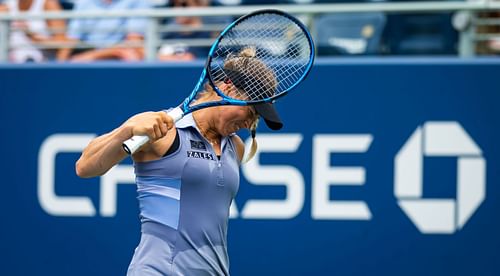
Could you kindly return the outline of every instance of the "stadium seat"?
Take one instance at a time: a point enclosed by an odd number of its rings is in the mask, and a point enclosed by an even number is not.
[[[72,10],[75,4],[75,0],[59,0],[59,4],[60,4],[63,10]]]
[[[457,53],[457,45],[458,36],[457,32],[453,27],[451,21],[451,13],[434,13],[432,14],[402,14],[392,15],[388,16],[387,31],[385,35],[387,42],[389,54],[394,55],[449,55]]]
[[[211,2],[212,7],[213,6],[233,6],[240,5],[242,2],[242,0],[215,0]]]
[[[385,14],[377,12],[372,13],[353,13],[329,14],[318,17],[314,22],[313,32],[318,49],[318,55],[359,55],[380,54],[380,42],[386,20]]]

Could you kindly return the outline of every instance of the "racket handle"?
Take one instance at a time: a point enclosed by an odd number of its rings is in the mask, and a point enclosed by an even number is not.
[[[147,136],[137,135],[135,136],[134,136],[124,142],[123,142],[122,146],[125,152],[130,155],[134,153],[143,145],[147,143],[149,141],[149,137]]]
[[[136,152],[139,148],[145,144],[150,140],[148,136],[139,135],[135,135],[129,139],[124,142],[123,142],[122,146],[125,152],[130,155]],[[183,117],[184,113],[181,108],[177,107],[166,113],[173,119],[174,123],[178,121]]]

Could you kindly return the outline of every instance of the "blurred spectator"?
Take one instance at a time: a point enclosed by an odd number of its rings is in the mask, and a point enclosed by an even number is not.
[[[64,20],[43,20],[38,19],[34,20],[19,20],[11,22],[11,30],[9,40],[9,60],[16,63],[29,62],[40,62],[56,58],[59,60],[63,59],[61,50],[48,49],[46,50],[41,49],[37,46],[45,46],[49,48],[58,42],[62,42],[66,41],[65,30],[66,25]],[[57,0],[8,0],[0,5],[0,12],[8,12],[12,14],[16,14],[20,12],[25,12],[34,15],[42,13],[46,11],[60,11],[61,7]]]
[[[500,53],[500,37],[496,37],[498,38],[494,38],[489,41],[489,45],[492,51],[498,53]]]
[[[491,53],[496,53],[496,54],[500,53],[500,36],[499,36],[491,38],[488,42],[488,46]],[[500,24],[496,23],[498,24],[493,25],[488,28],[488,32],[492,34],[499,34],[500,32]],[[500,19],[500,12],[496,11],[498,12],[491,12],[487,18],[498,20]]]
[[[86,18],[84,19],[74,19],[70,22],[69,27],[68,36],[75,42],[80,42],[87,46],[85,49],[66,49],[64,58],[76,61],[115,60],[137,61],[144,59],[144,50],[142,46],[143,37],[143,33],[146,29],[147,24],[147,20],[142,18]],[[109,11],[120,10],[147,9],[151,7],[148,0],[79,0],[74,7],[73,11],[100,11],[104,14]],[[136,45],[131,46],[130,43],[136,43]]]
[[[181,16],[171,19],[166,22],[166,26],[174,28],[188,28],[190,30],[170,32],[163,36],[164,39],[205,39],[216,38],[219,32],[215,31],[199,31],[195,28],[217,24],[223,26],[227,25],[232,21],[232,17],[184,17]],[[173,44],[169,43],[165,43],[160,48],[158,55],[158,59],[164,61],[185,61],[192,60],[196,58],[207,58],[210,46],[190,46],[185,43],[177,43]],[[176,8],[189,7],[206,7],[210,5],[210,0],[172,0],[172,7]]]

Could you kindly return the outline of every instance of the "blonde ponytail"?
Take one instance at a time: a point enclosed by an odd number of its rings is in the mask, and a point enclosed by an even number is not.
[[[256,131],[259,119],[256,119],[250,129],[252,140],[252,141],[249,152],[245,149],[244,159],[243,157],[242,163],[246,163],[251,160],[254,156],[256,152],[258,147],[256,139]]]

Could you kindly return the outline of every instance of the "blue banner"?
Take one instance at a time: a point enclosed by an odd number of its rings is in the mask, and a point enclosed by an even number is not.
[[[500,60],[418,59],[319,59],[306,80],[276,105],[286,125],[281,131],[273,132],[261,125],[257,134],[259,149],[257,157],[242,167],[240,190],[231,208],[228,238],[231,275],[498,275],[500,191],[499,185],[500,149],[497,144],[500,139],[500,90],[498,83]],[[81,179],[75,175],[74,163],[90,140],[117,127],[133,114],[144,111],[165,109],[179,104],[190,91],[201,73],[203,62],[181,64],[134,64],[112,63],[92,64],[0,65],[1,164],[4,189],[0,202],[2,225],[0,229],[2,275],[124,275],[140,237],[139,213],[131,161],[127,159],[101,178]]]

